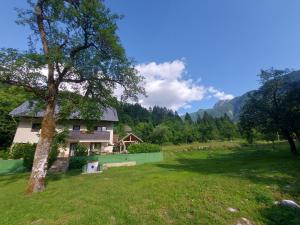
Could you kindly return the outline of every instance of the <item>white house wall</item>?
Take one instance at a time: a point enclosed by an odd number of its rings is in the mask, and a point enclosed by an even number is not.
[[[19,123],[14,137],[13,144],[18,143],[38,143],[39,137],[40,132],[32,132],[32,123],[41,123],[41,119],[39,118],[21,118]],[[107,147],[104,149],[111,153],[113,148],[114,147],[108,145],[114,145],[113,144],[113,122],[102,121],[100,122],[94,122],[96,123],[92,126],[106,127],[107,131],[110,132],[110,137],[109,144],[107,142]],[[73,125],[80,125],[80,130],[83,131],[87,131],[87,128],[83,121],[77,120],[69,120],[66,125],[64,125],[58,124],[56,130],[59,132],[63,131],[64,128],[67,128],[70,132],[73,128]],[[61,153],[64,154],[68,154],[69,150],[69,143],[67,143],[65,147],[61,149]],[[91,143],[94,140],[90,140]]]
[[[37,119],[27,119],[23,118],[25,119],[20,120],[14,138],[13,143],[37,143],[39,139],[39,132],[33,132],[31,131],[32,127],[32,123],[36,123],[35,122],[39,123],[41,121]]]

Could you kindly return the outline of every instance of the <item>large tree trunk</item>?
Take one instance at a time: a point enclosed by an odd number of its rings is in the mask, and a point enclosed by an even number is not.
[[[293,156],[297,156],[298,154],[297,150],[296,145],[293,139],[289,134],[287,137],[287,139],[289,143],[291,152]]]
[[[42,192],[45,188],[45,180],[47,172],[47,168],[48,158],[51,148],[51,146],[55,132],[55,108],[56,98],[58,91],[58,85],[56,85],[54,78],[54,65],[52,60],[49,56],[49,48],[48,44],[47,35],[45,31],[44,22],[44,18],[43,9],[45,1],[43,0],[38,0],[35,9],[37,24],[44,52],[47,59],[48,69],[48,78],[47,85],[48,87],[46,101],[47,105],[43,120],[42,122],[41,133],[36,149],[33,164],[31,175],[28,185],[27,189],[27,193],[38,192]]]
[[[45,179],[47,172],[47,168],[48,158],[50,151],[52,142],[55,132],[55,103],[54,99],[47,102],[47,106],[44,117],[42,123],[41,134],[36,148],[33,165],[30,179],[28,185],[27,190],[28,195],[33,192],[42,192],[45,188]]]

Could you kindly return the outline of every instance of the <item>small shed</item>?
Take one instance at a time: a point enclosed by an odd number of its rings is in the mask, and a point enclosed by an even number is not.
[[[118,144],[120,152],[125,151],[126,151],[129,145],[133,144],[137,144],[143,142],[141,138],[140,138],[136,135],[132,133],[128,133],[127,135],[118,141]]]

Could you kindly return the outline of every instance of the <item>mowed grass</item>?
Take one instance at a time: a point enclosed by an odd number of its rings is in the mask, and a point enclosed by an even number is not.
[[[240,142],[213,142],[213,143],[178,146],[164,146],[165,161],[157,164],[147,164],[133,167],[115,168],[107,170],[103,174],[87,175],[81,175],[79,171],[71,171],[63,175],[52,175],[48,177],[46,192],[25,196],[24,192],[29,173],[23,173],[0,176],[0,224],[106,224],[210,224],[214,225],[223,224],[236,224],[239,219],[244,217],[256,224],[280,224],[285,225],[300,224],[300,211],[287,209],[274,205],[274,201],[284,199],[292,199],[300,204],[300,158],[294,159],[289,155],[288,146],[284,143],[277,144],[274,151],[270,145],[242,146]],[[227,211],[228,206],[240,210],[234,213]],[[211,146],[205,150],[200,150],[202,146]]]

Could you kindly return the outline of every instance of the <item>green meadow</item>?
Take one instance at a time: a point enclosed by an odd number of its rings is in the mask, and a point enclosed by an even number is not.
[[[273,204],[275,200],[290,199],[300,203],[300,159],[291,157],[288,146],[284,143],[276,143],[274,149],[271,144],[263,143],[256,145],[244,145],[239,142],[210,142],[205,144],[195,143],[191,145],[163,146],[164,161],[159,163],[147,164],[131,167],[113,168],[105,171],[101,174],[83,175],[78,171],[70,171],[65,174],[49,175],[47,181],[47,188],[45,192],[26,196],[24,192],[30,173],[5,174],[0,176],[0,224],[48,224],[81,224],[168,224],[210,224],[214,225],[223,224],[236,224],[242,217],[246,218],[254,224],[277,225],[300,225],[300,212],[295,209],[290,209]],[[228,207],[238,210],[230,213]]]

